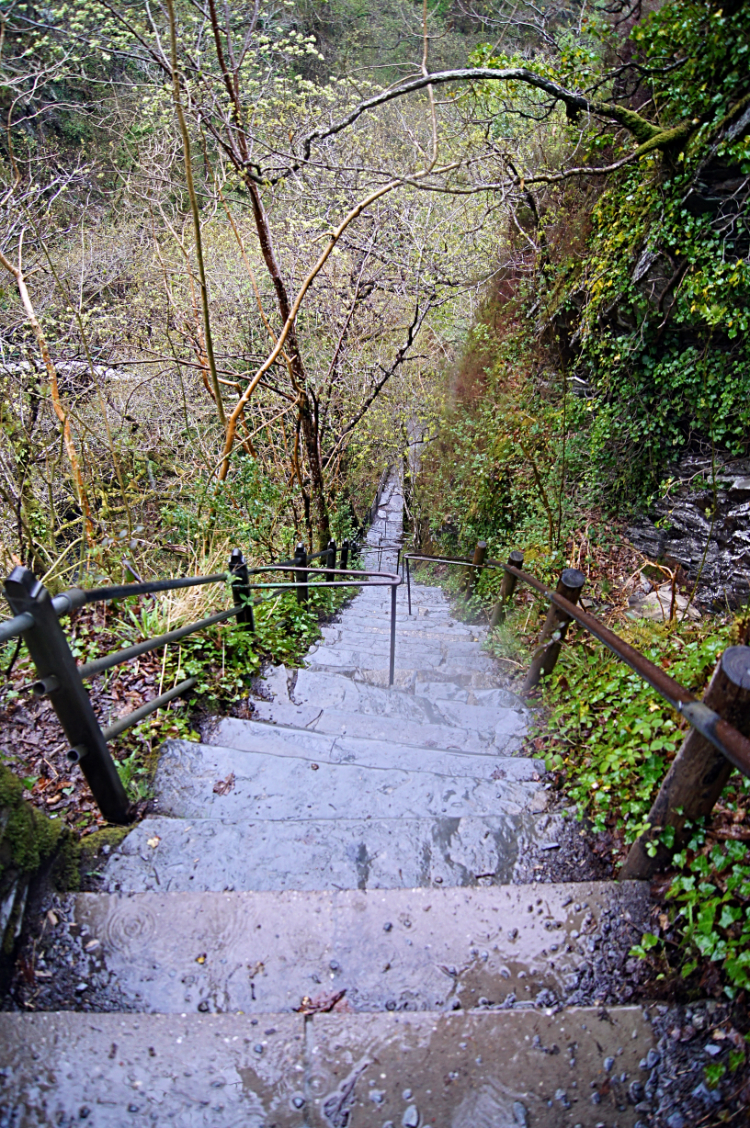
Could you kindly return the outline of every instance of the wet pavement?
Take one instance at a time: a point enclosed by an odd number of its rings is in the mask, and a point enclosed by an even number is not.
[[[627,956],[629,945],[647,927],[648,895],[641,883],[584,882],[574,884],[432,889],[304,892],[139,894],[119,895],[80,894],[57,899],[55,918],[37,955],[43,981],[57,944],[64,943],[69,1004],[78,1009],[145,1011],[155,1013],[293,1012],[301,1009],[304,999],[340,992],[351,1011],[400,1011],[510,1008],[577,1000],[612,916],[630,921],[633,931],[609,943],[610,956]],[[59,998],[61,972],[36,996],[36,1006],[51,1009]]]
[[[648,1014],[639,1008],[620,1008],[616,1014],[595,1009],[572,1009],[558,1016],[541,1011],[443,1015],[358,1015],[356,1025],[347,1015],[283,1016],[168,1016],[28,1014],[6,1025],[0,1079],[0,1124],[36,1128],[90,1123],[98,1128],[167,1124],[182,1128],[453,1128],[575,1128],[625,1128],[635,1122],[633,1095],[639,1096],[649,1078],[649,1053],[654,1054],[654,1036]]]
[[[103,886],[107,891],[162,892],[352,888],[407,888],[521,881],[519,866],[559,837],[559,818],[543,814],[547,803],[543,763],[519,754],[528,718],[527,704],[503,686],[492,658],[482,648],[487,629],[457,620],[441,589],[413,583],[411,616],[404,587],[397,594],[395,686],[389,688],[390,588],[364,588],[329,626],[300,671],[270,670],[252,721],[224,718],[207,733],[203,744],[171,740],[162,751],[156,776],[154,813],[136,828],[106,866]],[[362,554],[365,567],[395,572],[402,533],[402,494],[397,480],[389,482]]]
[[[252,720],[222,719],[199,743],[168,741],[156,772],[154,811],[100,859],[98,891],[56,898],[34,942],[35,980],[22,997],[30,1013],[0,1015],[0,1126],[141,1124],[346,1128],[556,1128],[632,1128],[650,1112],[647,1060],[656,1043],[647,1011],[623,1005],[637,971],[628,952],[647,925],[648,887],[583,880],[575,821],[550,806],[543,763],[520,752],[529,716],[526,704],[506,688],[483,644],[485,630],[457,619],[441,589],[414,583],[410,617],[403,587],[398,594],[395,685],[388,688],[390,589],[364,588],[328,627],[300,670],[269,669]],[[365,547],[365,566],[394,572],[401,535],[402,491],[394,478],[387,485]]]

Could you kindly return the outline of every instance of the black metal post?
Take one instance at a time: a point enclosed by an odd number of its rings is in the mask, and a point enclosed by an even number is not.
[[[412,613],[411,597],[410,578],[410,564],[408,556],[405,558],[406,570],[407,589],[408,601],[408,613],[410,617]]]
[[[326,556],[326,583],[334,582],[335,576],[333,572],[336,567],[336,554],[337,548],[335,540],[332,539],[328,541]]]
[[[229,563],[229,569],[232,576],[231,585],[234,605],[243,608],[236,617],[237,623],[249,626],[251,631],[255,632],[254,614],[251,599],[248,568],[240,549],[234,548],[231,553]]]
[[[389,686],[392,686],[394,682],[395,664],[396,617],[396,593],[397,589],[395,584],[391,584],[391,614],[390,637],[390,661]]]
[[[297,586],[297,598],[298,602],[307,604],[308,599],[308,591],[307,582],[308,576],[307,572],[295,572],[294,575]],[[307,554],[303,543],[300,543],[296,548],[293,560],[295,568],[304,568],[307,564]]]
[[[348,539],[345,539],[342,543],[340,554],[340,569],[345,572],[348,568],[349,560],[349,551],[350,543]]]
[[[34,623],[22,636],[36,668],[39,686],[47,688],[49,698],[71,747],[75,752],[98,807],[109,823],[126,824],[132,820],[130,803],[104,738],[48,592],[42,583],[26,567],[16,567],[4,584],[5,596],[15,614],[31,613]]]

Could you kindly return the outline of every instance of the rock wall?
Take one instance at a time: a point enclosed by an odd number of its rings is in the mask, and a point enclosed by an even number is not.
[[[653,559],[682,566],[689,581],[698,583],[696,601],[704,607],[717,611],[737,608],[750,598],[750,458],[732,458],[725,453],[712,455],[710,451],[701,449],[688,452],[672,472],[672,483],[666,495],[655,505],[652,517],[642,517],[627,530],[629,538],[636,548]]]

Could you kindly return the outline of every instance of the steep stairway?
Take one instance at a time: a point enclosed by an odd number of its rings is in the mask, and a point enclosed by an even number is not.
[[[646,924],[649,890],[636,883],[539,881],[542,859],[559,847],[565,814],[548,812],[543,764],[520,754],[528,717],[525,704],[502,686],[478,627],[457,621],[440,589],[414,584],[412,617],[399,597],[395,686],[388,689],[389,589],[365,588],[327,628],[301,671],[271,670],[251,720],[222,719],[200,744],[173,740],[163,748],[155,781],[156,809],[101,859],[100,891],[63,897],[47,915],[37,949],[37,981],[28,1012],[0,1014],[0,1125],[225,1125],[255,1128],[504,1128],[512,1126],[635,1126],[656,1106],[659,1061],[649,1009],[620,1004],[629,948]],[[395,570],[403,507],[399,482],[392,478],[366,542],[367,567]]]

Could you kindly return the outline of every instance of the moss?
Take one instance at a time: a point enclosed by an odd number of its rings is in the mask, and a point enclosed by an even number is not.
[[[65,834],[61,836],[58,850],[50,871],[50,880],[55,888],[61,892],[75,892],[81,887],[81,844],[67,828]]]
[[[127,826],[108,826],[86,836],[80,844],[81,860],[86,861],[99,854],[103,846],[107,845],[113,848],[119,845],[133,827]]]
[[[12,867],[24,873],[33,873],[54,853],[63,835],[69,833],[63,824],[50,820],[24,800],[22,784],[5,765],[0,765],[0,811],[2,815],[2,832],[0,838],[0,876],[6,867]]]

